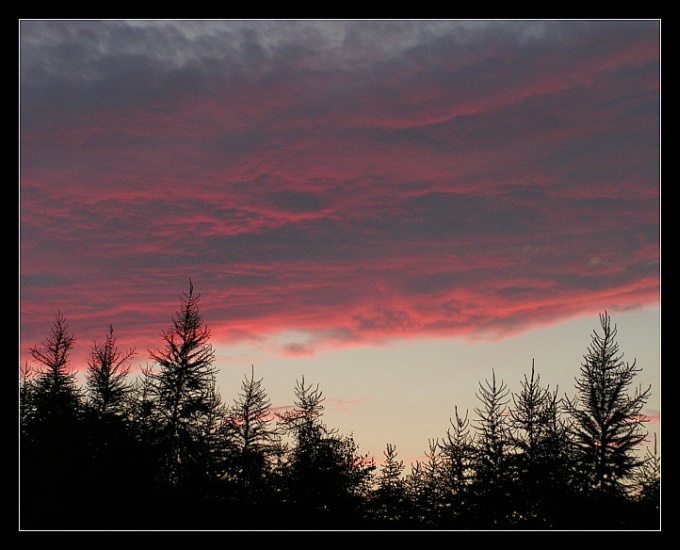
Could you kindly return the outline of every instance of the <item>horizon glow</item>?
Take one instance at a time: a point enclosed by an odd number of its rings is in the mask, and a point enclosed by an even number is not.
[[[395,361],[394,353],[435,357],[445,347],[473,363],[507,346],[515,354],[510,361],[527,371],[533,352],[512,346],[540,333],[569,340],[577,368],[589,335],[560,334],[554,327],[597,326],[598,314],[606,309],[623,334],[626,319],[639,328],[635,346],[656,379],[660,298],[660,20],[349,20],[345,21],[281,20],[20,20],[20,243],[20,365],[30,361],[29,348],[44,340],[58,311],[64,315],[77,338],[73,366],[83,370],[91,343],[102,340],[111,323],[120,348],[136,347],[134,368],[144,364],[170,322],[190,278],[201,297],[201,310],[221,356],[240,351],[273,379],[271,391],[282,407],[295,384],[294,365],[316,375],[339,409],[370,411],[388,436],[386,402],[401,399],[404,412],[419,407],[404,391],[431,391],[439,385],[400,363],[392,396],[367,365]],[[448,364],[469,389],[482,379],[462,361]],[[441,362],[432,375],[451,381]],[[353,357],[365,366],[359,373],[345,362]],[[413,428],[407,453],[411,451],[422,425]],[[545,382],[561,368],[546,365]],[[353,377],[366,391],[349,389]]]

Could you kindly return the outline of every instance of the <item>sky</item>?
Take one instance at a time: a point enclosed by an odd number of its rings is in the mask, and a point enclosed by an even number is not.
[[[625,359],[643,369],[635,381],[653,390],[645,411],[649,433],[660,431],[660,230],[661,22],[657,20],[19,20],[19,351],[21,364],[31,363],[29,348],[43,342],[60,312],[78,340],[72,354],[72,368],[83,371],[94,342],[103,341],[111,324],[120,349],[135,348],[132,373],[150,363],[149,352],[159,348],[191,280],[216,353],[219,390],[225,403],[232,403],[252,365],[276,411],[292,406],[296,381],[318,384],[325,398],[325,423],[355,437],[360,452],[380,459],[388,442],[406,464],[422,457],[430,439],[443,438],[456,408],[474,422],[479,384],[495,375],[515,393],[534,363],[543,384],[572,397],[580,366],[604,310],[618,327],[618,342]]]

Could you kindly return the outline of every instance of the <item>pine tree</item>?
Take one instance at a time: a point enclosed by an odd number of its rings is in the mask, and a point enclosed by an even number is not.
[[[658,450],[658,443],[656,434],[654,434],[654,443],[652,447],[647,447],[645,452],[644,459],[635,473],[634,479],[635,483],[635,497],[641,500],[653,502],[656,508],[659,508],[660,489],[661,467],[660,456]]]
[[[162,437],[166,428],[159,423],[159,406],[154,386],[155,380],[152,366],[148,364],[141,367],[141,371],[132,383],[128,400],[126,423],[129,431],[131,453],[135,454],[121,464],[127,466],[134,464],[133,468],[125,467],[127,481],[122,484],[124,489],[131,488],[126,495],[134,494],[136,507],[145,512],[131,515],[126,517],[128,527],[141,529],[175,527],[167,518],[164,499],[166,494],[167,470],[161,468],[167,459],[165,453],[167,449]]]
[[[547,393],[541,416],[542,424],[536,456],[537,480],[540,505],[536,507],[537,523],[543,528],[555,528],[569,522],[570,508],[579,506],[574,501],[574,490],[578,485],[578,475],[577,464],[573,458],[573,442],[568,422],[563,415],[563,402],[558,396],[559,387]]]
[[[323,404],[324,398],[318,384],[314,387],[305,384],[304,376],[296,381],[294,409],[278,414],[280,428],[292,439],[288,462],[285,469],[287,500],[293,506],[311,515],[315,513],[319,508],[324,509],[326,496],[323,478],[329,466],[327,458],[331,449],[328,440],[330,435],[321,418],[325,409]]]
[[[535,374],[535,368],[533,360],[530,379],[525,376],[521,384],[521,392],[517,394],[513,393],[512,398],[514,406],[510,411],[512,426],[511,438],[513,443],[520,452],[525,460],[528,470],[536,464],[542,431],[544,427],[544,415],[549,396],[549,388],[542,388],[540,384],[540,375]]]
[[[215,398],[215,384],[214,351],[209,341],[211,333],[203,321],[199,308],[200,296],[194,294],[193,284],[189,281],[189,292],[182,297],[180,309],[173,320],[172,328],[163,332],[164,348],[149,354],[158,366],[158,371],[152,374],[152,390],[155,400],[155,409],[159,416],[157,420],[160,429],[161,443],[164,447],[164,478],[173,485],[190,480],[194,481],[207,477],[204,437],[212,428],[211,424],[214,420]]]
[[[485,385],[479,383],[479,391],[476,395],[482,406],[474,409],[477,414],[477,435],[476,439],[478,460],[479,464],[477,470],[478,478],[482,479],[490,487],[501,483],[507,466],[508,449],[510,444],[510,437],[506,405],[508,393],[507,386],[503,381],[497,383],[494,371],[491,382],[485,380]]]
[[[479,391],[476,395],[482,406],[475,408],[477,416],[475,446],[476,452],[474,490],[478,509],[477,520],[481,520],[491,528],[506,527],[508,519],[508,511],[512,509],[511,496],[513,479],[510,456],[510,440],[507,411],[508,393],[507,385],[502,381],[497,383],[495,374],[492,370],[492,380],[479,385]]]
[[[427,508],[426,504],[428,485],[428,480],[424,468],[422,460],[415,460],[411,465],[411,469],[405,479],[405,485],[408,505],[407,510],[409,525],[415,528],[421,528],[426,525],[427,517]]]
[[[404,519],[404,512],[406,496],[405,480],[402,474],[405,468],[404,462],[397,458],[398,454],[395,446],[388,443],[383,453],[385,460],[377,477],[377,486],[373,494],[372,505],[372,516],[378,526],[386,528],[400,524]]]
[[[223,431],[226,442],[227,475],[232,478],[240,489],[238,494],[251,501],[256,501],[263,497],[262,492],[273,467],[273,458],[280,447],[279,437],[270,408],[271,403],[262,385],[262,379],[256,380],[254,374],[254,367],[252,367],[250,378],[246,376],[241,385],[241,392],[227,412],[223,427]]]
[[[442,472],[443,498],[446,512],[444,520],[449,527],[455,527],[465,515],[469,504],[469,497],[468,492],[474,476],[474,442],[470,432],[470,424],[467,411],[463,417],[460,416],[456,405],[455,410],[455,419],[449,419],[451,426],[440,444],[443,460]]]
[[[133,387],[127,378],[130,370],[130,365],[126,364],[135,353],[133,348],[123,353],[118,350],[116,344],[116,338],[113,333],[113,328],[110,324],[104,343],[94,343],[88,363],[88,368],[86,376],[86,387],[89,393],[89,405],[101,417],[111,415],[124,416],[127,405],[127,399]]]
[[[444,502],[444,487],[443,483],[444,471],[444,459],[440,447],[438,439],[428,439],[428,450],[425,452],[426,460],[422,462],[423,489],[420,493],[419,503],[421,516],[425,523],[429,527],[440,527],[442,509]]]
[[[33,377],[24,383],[23,398],[27,400],[23,407],[24,423],[21,433],[20,462],[20,481],[21,519],[23,528],[51,529],[65,529],[81,527],[85,517],[72,514],[72,510],[89,497],[87,489],[88,450],[83,419],[82,395],[70,363],[70,354],[77,338],[70,334],[65,317],[59,313],[46,340],[39,346],[32,347],[30,351],[36,365]]]
[[[33,377],[33,370],[27,362],[20,369],[20,385],[19,392],[20,414],[20,427],[22,437],[26,436],[28,430],[36,412],[34,395],[35,389],[35,383]]]
[[[40,421],[48,421],[56,418],[58,422],[67,417],[73,418],[81,413],[81,395],[76,380],[76,375],[71,369],[69,361],[71,352],[77,338],[69,333],[69,326],[64,316],[59,312],[49,335],[40,347],[35,346],[30,349],[31,354],[36,365],[35,391],[34,396],[38,410],[37,414]]]
[[[129,526],[127,522],[121,522],[120,511],[127,505],[130,494],[136,494],[139,502],[150,492],[145,489],[147,469],[144,444],[135,438],[134,425],[130,420],[133,410],[133,383],[128,379],[131,366],[129,362],[134,355],[134,348],[122,352],[118,349],[112,326],[110,324],[104,342],[94,342],[88,359],[85,380],[86,397],[84,434],[88,443],[88,462],[82,476],[88,490],[90,506],[80,515],[88,515],[88,528],[99,529],[120,528],[121,524]]]
[[[565,403],[573,421],[573,430],[580,466],[586,475],[587,489],[614,495],[624,495],[628,481],[635,468],[639,466],[638,447],[647,437],[642,425],[648,420],[640,412],[650,396],[651,386],[644,391],[639,388],[631,396],[627,391],[640,369],[633,363],[624,362],[616,341],[617,329],[606,312],[600,315],[602,334],[593,331],[591,343],[581,365],[580,376],[576,381],[577,396]]]
[[[157,414],[156,410],[157,404],[155,400],[153,368],[147,363],[145,366],[141,367],[141,371],[132,384],[130,400],[129,420],[133,426],[136,437],[143,441],[149,442],[157,439],[155,432],[159,427],[156,422]]]
[[[636,503],[640,505],[640,521],[642,528],[649,529],[658,529],[660,525],[661,483],[661,463],[656,432],[652,448],[647,447],[642,462],[632,476],[632,497]]]
[[[354,526],[360,521],[364,513],[363,506],[370,486],[372,473],[375,467],[368,457],[359,455],[357,446],[352,437],[339,434],[337,430],[328,428],[322,420],[324,397],[318,386],[306,385],[303,377],[295,383],[295,408],[277,416],[283,431],[288,434],[292,441],[288,460],[284,467],[286,494],[285,498],[291,507],[292,517],[305,528],[328,528]]]
[[[226,412],[226,408],[217,387],[216,377],[213,376],[211,381],[207,389],[205,400],[205,410],[204,419],[201,425],[200,440],[203,446],[204,450],[201,454],[204,466],[203,470],[206,474],[206,480],[217,480],[224,474],[223,464],[224,460],[223,445],[223,441],[224,437],[223,428]]]
[[[564,486],[567,479],[564,475],[567,470],[566,454],[568,445],[567,431],[559,416],[557,392],[551,392],[548,387],[542,387],[540,383],[540,375],[536,374],[533,360],[529,379],[525,374],[519,394],[512,393],[514,407],[510,410],[511,426],[511,439],[516,451],[514,458],[517,476],[516,497],[518,522],[526,526],[545,526],[544,522],[550,521],[546,514],[547,502],[553,502]]]

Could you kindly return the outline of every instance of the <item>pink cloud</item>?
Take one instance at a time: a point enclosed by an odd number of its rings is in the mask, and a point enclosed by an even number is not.
[[[181,65],[146,46],[135,61],[122,56],[120,63],[134,79],[119,87],[120,74],[81,74],[100,65],[63,58],[44,27],[35,42],[26,45],[22,86],[21,177],[21,355],[45,336],[57,310],[65,314],[84,349],[112,323],[125,346],[135,345],[143,356],[169,322],[190,277],[204,298],[205,319],[221,342],[261,339],[290,330],[306,331],[310,339],[278,346],[280,354],[310,355],[325,347],[411,336],[499,337],[592,310],[637,307],[659,301],[659,35],[654,24],[581,24],[479,26],[474,32],[423,28],[422,41],[381,49],[381,35],[365,53],[321,41],[317,53],[305,43],[289,50],[268,44],[268,57],[251,66],[234,53]],[[218,51],[229,52],[227,33],[204,38]],[[161,58],[144,64],[148,50]]]
[[[358,400],[333,400],[327,401],[327,406],[338,409],[344,412],[351,412],[356,406],[368,401],[370,399],[362,399]]]

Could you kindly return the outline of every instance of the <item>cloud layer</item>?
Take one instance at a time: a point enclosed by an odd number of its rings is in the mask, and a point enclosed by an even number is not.
[[[57,311],[62,311],[84,343],[103,338],[110,323],[124,340],[146,349],[167,325],[190,278],[201,295],[205,320],[219,341],[268,341],[287,354],[309,354],[321,347],[420,335],[462,337],[496,336],[587,312],[659,302],[660,206],[660,23],[655,21],[24,21],[20,22],[20,209],[21,335],[23,349],[44,339]]]

